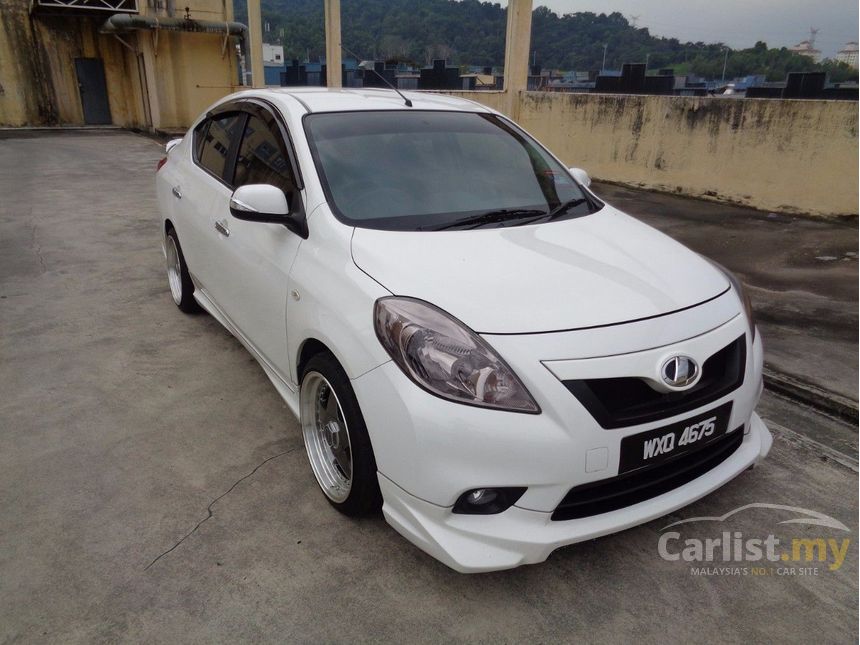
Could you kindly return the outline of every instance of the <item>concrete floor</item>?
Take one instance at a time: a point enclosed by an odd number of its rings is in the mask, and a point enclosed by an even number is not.
[[[181,315],[169,297],[160,254],[152,175],[161,150],[152,140],[126,133],[51,134],[0,137],[0,468],[0,642],[29,642],[444,641],[737,642],[856,642],[857,606],[857,474],[833,460],[834,453],[808,439],[807,428],[845,434],[839,423],[767,394],[761,408],[779,424],[771,458],[715,493],[669,517],[609,537],[557,551],[545,564],[480,576],[457,575],[404,541],[379,518],[346,520],[326,505],[306,462],[297,425],[251,356],[209,317]],[[768,534],[851,538],[845,565],[813,576],[692,576],[688,565],[661,560],[656,549],[662,527],[677,519],[721,514],[756,501],[820,511],[847,524],[849,533],[776,523],[791,516],[764,508],[738,514],[726,528],[752,536]]]

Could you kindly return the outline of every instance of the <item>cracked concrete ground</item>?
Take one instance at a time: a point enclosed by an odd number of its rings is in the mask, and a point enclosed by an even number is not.
[[[0,559],[0,643],[461,641],[718,642],[856,642],[857,616],[857,476],[807,437],[843,437],[857,430],[767,394],[760,409],[780,427],[770,459],[708,497],[670,516],[613,536],[559,550],[544,564],[475,577],[455,574],[404,541],[378,517],[350,521],[329,508],[311,477],[297,424],[250,355],[209,316],[183,316],[171,302],[163,272],[152,183],[159,147],[149,139],[126,133],[12,135],[0,139]],[[816,527],[776,524],[790,517],[761,509],[742,513],[727,529],[750,535],[849,537],[847,561],[835,572],[822,565],[818,575],[693,575],[686,563],[661,560],[656,549],[662,526],[683,518],[722,514],[753,501],[788,505],[822,512],[847,524],[849,533],[821,533]]]

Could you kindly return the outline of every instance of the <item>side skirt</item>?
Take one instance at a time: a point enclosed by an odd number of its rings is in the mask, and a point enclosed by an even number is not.
[[[255,347],[232,323],[229,319],[208,296],[193,276],[192,277],[195,287],[193,295],[197,302],[238,340],[257,361],[293,414],[298,420],[300,416],[298,387],[284,379],[274,367],[259,353]]]

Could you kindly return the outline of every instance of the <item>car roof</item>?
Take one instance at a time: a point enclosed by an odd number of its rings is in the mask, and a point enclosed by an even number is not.
[[[403,100],[394,90],[385,88],[340,88],[308,87],[283,87],[250,90],[242,92],[232,98],[257,96],[287,107],[291,98],[298,102],[308,113],[329,112],[408,109]],[[474,101],[435,93],[423,92],[401,92],[413,102],[413,109],[428,110],[452,110],[490,113],[490,109]]]

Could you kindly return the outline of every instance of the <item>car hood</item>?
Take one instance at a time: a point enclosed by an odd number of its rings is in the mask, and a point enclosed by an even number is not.
[[[423,299],[452,314],[478,333],[531,333],[566,330],[614,324],[656,316],[694,306],[717,296],[729,288],[728,280],[719,270],[694,252],[656,230],[606,205],[598,213],[558,222],[510,227],[428,232],[406,232],[356,228],[352,240],[352,255],[357,266],[394,294]]]

